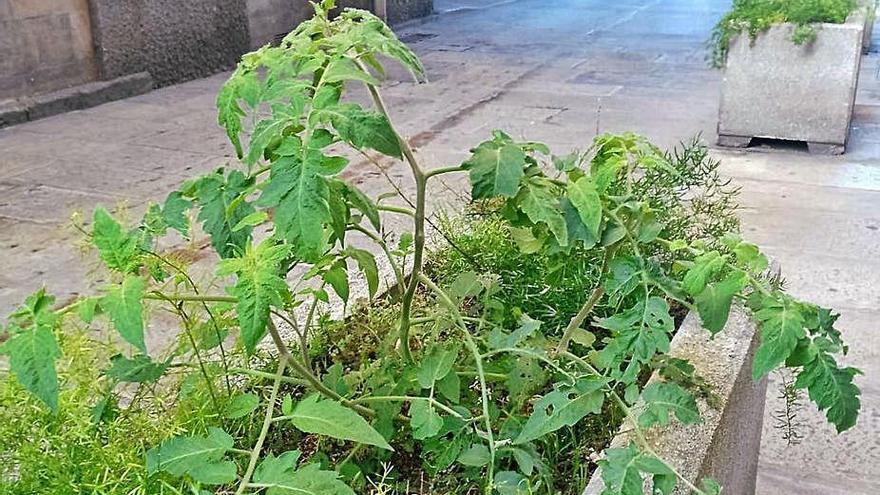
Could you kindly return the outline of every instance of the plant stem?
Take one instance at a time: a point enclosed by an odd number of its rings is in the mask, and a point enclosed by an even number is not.
[[[269,319],[267,327],[271,337],[281,355],[296,373],[306,381],[311,388],[325,396],[370,417],[375,417],[376,413],[371,409],[365,407],[354,403],[350,400],[346,399],[331,389],[326,386],[309,370],[292,358],[288,348],[281,338],[273,321]]]
[[[482,409],[490,459],[487,471],[487,483],[485,489],[486,495],[492,495],[494,488],[494,479],[495,445],[489,408],[488,388],[482,362],[482,356],[477,345],[462,318],[458,307],[449,296],[424,274],[420,274],[421,281],[436,294],[439,300],[453,312],[459,327],[465,338],[465,345],[473,356],[480,384]]]
[[[605,293],[604,287],[600,285],[594,289],[591,295],[578,312],[571,320],[564,331],[563,335],[556,348],[556,353],[560,353],[567,350],[570,341],[575,331],[579,328],[601,298]]]
[[[251,452],[248,466],[239,486],[235,493],[239,495],[243,494],[248,485],[256,467],[263,445],[271,424],[278,393],[282,377],[286,366],[287,356],[282,356],[279,361],[278,368],[275,375],[275,379],[268,402],[261,430],[256,443]]]
[[[274,379],[275,375],[266,372],[244,368],[232,367],[228,369],[232,373],[234,373],[251,376],[256,378],[269,379]],[[284,376],[280,378],[282,382],[294,384],[294,385],[307,386],[308,382],[305,380]]]
[[[414,217],[415,213],[414,210],[407,208],[390,205],[377,205],[377,209],[380,211],[384,211],[393,213],[397,213],[411,217]]]
[[[236,303],[238,302],[238,298],[230,296],[208,295],[192,294],[181,295],[175,294],[168,294],[157,292],[144,294],[144,299],[153,300],[158,300],[170,302],[217,302]]]
[[[419,400],[426,400],[432,405],[459,419],[465,419],[462,415],[451,408],[445,405],[433,398],[414,396],[370,396],[353,400],[352,403],[360,403],[381,401],[394,402],[409,402]]]
[[[425,172],[426,179],[443,174],[449,173],[460,172],[466,170],[460,165],[456,166],[440,167],[432,169]]]

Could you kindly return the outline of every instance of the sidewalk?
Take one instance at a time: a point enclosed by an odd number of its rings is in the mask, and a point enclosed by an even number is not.
[[[478,10],[460,8],[489,1],[441,0],[437,9],[453,11],[408,26],[399,33],[422,56],[432,83],[416,86],[398,69],[390,70],[386,98],[399,128],[410,137],[425,162],[434,166],[456,164],[495,128],[503,128],[516,137],[546,141],[558,153],[588,145],[596,132],[639,131],[665,147],[699,134],[714,143],[720,74],[704,64],[705,39],[729,2],[721,0],[618,0],[523,0]],[[789,448],[773,428],[772,412],[780,407],[777,385],[770,385],[757,493],[764,495],[875,495],[880,492],[880,339],[875,328],[880,302],[880,212],[880,84],[876,76],[880,56],[865,57],[849,154],[839,157],[814,157],[802,152],[714,152],[724,163],[724,170],[741,186],[745,235],[761,245],[784,266],[789,288],[797,295],[833,307],[841,313],[840,327],[853,346],[848,363],[862,368],[863,410],[858,427],[838,437],[819,415],[808,410],[802,413],[804,443]],[[0,130],[0,314],[4,315],[27,294],[44,283],[62,301],[88,289],[81,282],[88,272],[71,243],[76,237],[63,227],[73,208],[89,213],[97,203],[113,206],[126,197],[131,208],[159,199],[189,176],[216,168],[232,158],[231,148],[215,122],[214,99],[224,74],[90,109]],[[366,189],[386,191],[385,180],[370,166],[356,166],[346,177]],[[399,164],[391,173],[402,178],[404,171]]]

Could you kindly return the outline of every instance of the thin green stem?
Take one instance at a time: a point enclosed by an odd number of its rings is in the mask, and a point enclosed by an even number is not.
[[[230,367],[229,370],[232,373],[246,375],[256,378],[267,379],[275,379],[275,375],[266,372],[244,368],[236,367]],[[281,381],[283,382],[301,386],[308,386],[309,383],[305,380],[286,376],[282,376]]]
[[[465,345],[474,358],[477,374],[480,384],[482,411],[484,418],[484,424],[490,457],[487,472],[487,483],[485,489],[486,495],[492,495],[494,488],[494,465],[496,454],[496,449],[489,408],[488,388],[481,354],[478,347],[460,314],[459,308],[453,301],[451,297],[424,274],[420,274],[420,279],[438,298],[446,307],[452,311],[457,323],[465,338]]]
[[[373,410],[357,404],[352,403],[352,401],[344,398],[336,392],[326,386],[309,370],[302,364],[293,359],[289,349],[283,341],[273,321],[270,319],[267,326],[270,335],[276,347],[281,355],[295,372],[308,383],[309,387],[327,397],[370,417],[375,417],[376,413]]]
[[[432,405],[459,419],[465,419],[462,415],[453,409],[445,405],[433,398],[416,396],[369,396],[352,400],[353,403],[384,402],[408,402],[420,400],[424,400],[428,402]]]
[[[278,393],[280,388],[281,380],[286,366],[287,356],[282,356],[279,361],[277,372],[276,370],[275,378],[267,405],[261,430],[256,442],[250,454],[249,464],[235,493],[239,495],[243,494],[248,485],[256,467],[260,454],[271,424]]]
[[[428,170],[424,173],[427,179],[444,174],[464,171],[466,170],[463,166],[460,165],[456,166],[440,167]]]
[[[407,208],[390,205],[377,205],[377,209],[380,211],[384,211],[392,213],[396,213],[404,215],[411,217],[415,217],[415,211],[411,209]]]
[[[156,291],[144,295],[144,299],[153,300],[159,300],[169,302],[215,302],[236,303],[238,302],[238,298],[230,296],[187,294],[182,295],[178,294],[167,294]]]

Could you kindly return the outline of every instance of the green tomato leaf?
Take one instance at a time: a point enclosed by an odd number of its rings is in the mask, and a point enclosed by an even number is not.
[[[723,257],[716,251],[712,251],[699,256],[694,260],[693,264],[684,277],[682,283],[682,287],[690,296],[695,296],[701,293],[714,275],[724,267],[725,261]]]
[[[487,465],[490,460],[490,453],[488,447],[483,444],[474,444],[460,454],[457,460],[459,463],[467,466],[480,467]]]
[[[260,399],[255,395],[251,393],[243,393],[235,396],[227,403],[224,409],[223,416],[228,419],[236,419],[246,416],[256,410],[260,403]]]
[[[369,295],[372,299],[378,291],[379,279],[378,267],[374,255],[368,251],[354,248],[347,248],[342,254],[355,260],[359,268],[364,275],[367,281]]]
[[[139,267],[139,245],[137,237],[124,232],[120,224],[102,207],[96,207],[94,214],[93,241],[98,250],[99,255],[109,269],[125,273],[131,273]]]
[[[463,163],[463,168],[469,171],[469,175],[472,188],[472,199],[478,199],[491,198],[500,196],[514,197],[518,192],[520,180],[523,176],[526,163],[526,155],[520,147],[512,143],[500,143],[496,140],[482,143],[474,151],[472,157]]]
[[[560,202],[551,184],[544,180],[532,179],[524,182],[514,200],[520,209],[529,219],[533,224],[545,224],[553,234],[560,246],[567,246],[569,242],[567,224],[560,207]]]
[[[458,353],[452,350],[437,348],[434,352],[423,358],[422,362],[417,374],[417,379],[422,388],[432,388],[436,382],[448,375],[451,371]]]
[[[600,413],[604,400],[604,394],[600,389],[607,383],[607,379],[590,377],[579,380],[574,387],[566,387],[555,390],[542,397],[535,405],[533,412],[527,421],[519,435],[513,443],[518,445],[532,441],[566,426],[573,426],[587,415]]]
[[[330,122],[341,138],[357,149],[369,148],[388,156],[399,158],[402,156],[399,139],[385,115],[365,110],[355,103],[345,103],[320,109],[315,116],[320,122]]]
[[[381,435],[365,420],[353,410],[337,402],[330,400],[322,400],[317,394],[313,394],[298,403],[290,415],[293,425],[301,431],[376,446],[390,451],[394,450]]]
[[[674,321],[669,312],[669,306],[665,299],[656,296],[652,296],[645,300],[639,301],[630,308],[607,318],[600,319],[595,322],[597,326],[611,330],[620,349],[628,352],[637,360],[641,362],[648,362],[653,356],[659,352],[665,353],[669,351],[670,335],[674,328]]]
[[[814,360],[804,365],[803,369],[798,376],[795,383],[796,388],[806,388],[812,401],[816,404],[820,411],[826,411],[826,419],[837,428],[838,433],[845,431],[856,424],[861,404],[859,398],[861,391],[853,382],[854,376],[862,372],[854,368],[840,368],[832,356],[824,352],[819,352]]]
[[[143,298],[145,287],[145,283],[143,279],[135,275],[127,275],[121,285],[110,286],[100,303],[103,310],[108,313],[115,327],[124,340],[134,346],[143,354],[147,354],[146,346],[144,341]]]
[[[527,495],[532,493],[527,479],[522,474],[512,471],[500,471],[494,474],[494,486],[496,491],[501,495]]]
[[[190,437],[177,437],[169,439],[147,452],[146,457],[146,464],[148,475],[163,471],[177,477],[188,475],[194,480],[201,483],[214,485],[230,483],[235,480],[237,468],[234,462],[222,459],[225,455],[234,445],[233,438],[225,432],[215,427],[211,427],[207,437],[194,436]]]
[[[255,211],[254,206],[244,200],[244,196],[254,182],[239,171],[232,171],[226,177],[219,171],[200,178],[193,184],[196,200],[200,207],[197,219],[202,222],[203,229],[211,236],[211,245],[222,258],[229,258],[241,253],[250,241],[252,229],[244,226],[236,231],[232,230],[243,219]]]
[[[298,254],[305,259],[314,260],[326,250],[325,227],[333,221],[328,202],[330,192],[328,182],[322,173],[321,165],[323,155],[319,148],[304,151],[305,162],[298,156],[283,157],[272,165],[270,177],[267,186],[258,201],[258,206],[275,207],[274,218],[276,231],[286,240],[297,247]]]
[[[674,414],[682,424],[692,424],[699,423],[701,419],[694,396],[675,383],[655,382],[648,385],[641,394],[647,407],[638,418],[639,425],[645,429],[657,424],[664,426],[668,425],[670,413]]]
[[[169,366],[171,362],[159,363],[155,363],[146,355],[138,355],[131,359],[119,354],[111,356],[111,366],[106,372],[107,376],[120,382],[139,383],[153,383],[159,380]]]
[[[761,334],[761,342],[755,354],[753,362],[753,378],[757,380],[763,377],[783,363],[793,352],[797,346],[799,340],[805,338],[804,319],[799,307],[786,296],[780,295],[776,297],[765,297],[762,301],[762,306],[753,315],[759,323]]]
[[[695,303],[704,327],[713,335],[723,330],[728,320],[732,303],[734,296],[742,291],[747,283],[747,278],[745,273],[737,271],[730,274],[720,282],[707,284],[701,293],[695,297]]]
[[[266,149],[275,138],[282,136],[282,132],[287,127],[297,123],[304,108],[297,104],[286,105],[276,104],[272,106],[272,117],[258,122],[251,135],[250,143],[248,153],[244,160],[249,165],[255,164],[264,154]]]
[[[59,385],[55,365],[56,360],[61,354],[52,327],[46,325],[38,324],[14,335],[0,347],[0,353],[9,356],[9,365],[11,371],[22,386],[42,401],[55,413],[58,409],[58,401]]]
[[[280,274],[281,267],[290,255],[290,246],[274,243],[274,239],[268,238],[262,242],[254,249],[249,245],[242,257],[221,260],[217,272],[220,277],[235,273],[238,279],[230,292],[239,299],[236,305],[241,337],[248,353],[252,354],[266,333],[271,308],[281,306],[290,293],[286,280]]]
[[[605,452],[605,458],[598,463],[602,471],[601,475],[605,485],[602,495],[642,495],[644,481],[642,475],[644,473],[653,475],[654,495],[669,495],[675,487],[677,480],[675,473],[659,459],[640,452],[633,442],[627,448],[608,448]]]
[[[193,207],[193,203],[183,197],[179,191],[172,191],[166,198],[162,210],[162,216],[166,225],[178,231],[184,238],[188,238],[190,230],[190,223],[186,213],[189,209]]]
[[[265,486],[266,495],[355,495],[349,486],[340,480],[338,472],[321,470],[319,464],[310,464],[297,470],[296,464],[301,454],[297,449],[285,453],[278,457],[270,454],[263,458],[254,473],[253,482]]]
[[[376,86],[380,84],[376,78],[364,71],[351,59],[345,56],[342,56],[331,61],[325,70],[322,79],[324,83],[331,83],[355,80]]]
[[[441,430],[443,426],[443,419],[436,411],[433,405],[427,400],[412,400],[409,412],[411,417],[410,424],[412,430],[413,438],[417,440],[422,440],[436,436]]]
[[[598,239],[602,218],[602,203],[598,191],[591,178],[584,177],[568,185],[567,190],[568,198],[571,203],[576,209],[582,222],[587,228],[593,239]]]
[[[236,71],[222,87],[217,97],[216,104],[218,111],[218,124],[226,130],[228,136],[236,151],[237,157],[240,159],[243,155],[242,145],[239,137],[242,130],[241,119],[245,114],[238,104],[238,77],[240,77],[240,72]]]

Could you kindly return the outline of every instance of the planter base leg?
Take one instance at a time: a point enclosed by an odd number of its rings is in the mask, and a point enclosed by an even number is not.
[[[816,155],[842,155],[845,151],[845,145],[822,143],[807,142],[807,145],[809,152]]]
[[[718,135],[717,145],[724,147],[745,148],[749,146],[752,140],[752,137],[748,137],[731,135]]]

